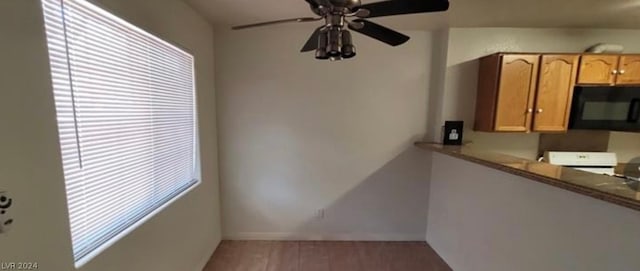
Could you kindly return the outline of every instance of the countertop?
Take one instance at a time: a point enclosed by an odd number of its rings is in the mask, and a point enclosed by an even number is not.
[[[605,201],[622,206],[640,211],[640,191],[638,191],[638,184],[634,182],[627,184],[625,180],[620,178],[597,174],[525,159],[503,154],[487,151],[477,150],[472,147],[464,146],[445,146],[441,144],[419,142],[414,145],[420,148],[438,152],[519,176],[535,181]]]

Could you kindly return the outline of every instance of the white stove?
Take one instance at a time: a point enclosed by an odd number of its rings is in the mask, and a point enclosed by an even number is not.
[[[553,151],[549,152],[545,152],[544,159],[545,162],[556,165],[574,168],[574,169],[586,171],[599,174],[615,175],[615,168],[618,163],[617,157],[615,153],[603,152],[558,152]]]

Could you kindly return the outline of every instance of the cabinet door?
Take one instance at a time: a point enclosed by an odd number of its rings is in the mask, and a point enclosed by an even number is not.
[[[536,94],[536,104],[534,111],[533,130],[539,132],[563,132],[567,130],[573,93],[579,61],[579,55],[543,55],[541,59],[538,86]]]
[[[579,69],[578,84],[597,85],[613,85],[615,82],[615,78],[619,56],[615,55],[583,55],[581,58],[580,68]]]
[[[617,74],[616,84],[621,85],[640,85],[640,55],[622,55],[620,58],[620,62],[618,70],[618,76]]]
[[[534,94],[536,87],[538,69],[539,55],[503,55],[501,61],[500,79],[498,91],[495,126],[495,131],[506,132],[526,132],[530,131],[531,117],[531,113],[533,105]]]

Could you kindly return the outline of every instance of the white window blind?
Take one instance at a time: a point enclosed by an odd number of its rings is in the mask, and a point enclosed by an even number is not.
[[[76,265],[80,266],[146,220],[199,182],[196,125],[193,57],[184,51],[83,0],[42,0],[45,20],[66,188],[73,249]]]

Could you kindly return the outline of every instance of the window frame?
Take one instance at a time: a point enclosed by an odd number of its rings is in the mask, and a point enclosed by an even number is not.
[[[193,162],[192,175],[193,179],[185,182],[184,189],[177,189],[168,194],[168,200],[149,205],[153,207],[150,212],[140,212],[135,214],[142,216],[133,223],[127,224],[126,228],[111,236],[105,241],[80,257],[76,257],[74,244],[72,239],[69,240],[74,250],[74,264],[76,268],[80,268],[113,245],[121,240],[132,232],[138,229],[148,221],[199,186],[202,181],[201,164],[200,157],[199,128],[196,67],[196,59],[194,55],[183,47],[163,39],[153,33],[131,23],[122,18],[118,17],[115,13],[96,4],[85,0],[72,0],[81,4],[85,7],[129,29],[171,47],[191,57],[191,72],[192,90],[193,138]],[[48,55],[50,59],[49,64],[53,65],[51,54],[51,48],[49,48],[49,30],[50,26],[47,20],[47,5],[59,5],[60,11],[59,19],[65,24],[64,9],[64,0],[41,0],[42,7],[47,39]],[[65,44],[66,53],[65,58],[66,64],[69,70],[68,79],[68,84],[72,86],[73,80],[71,72],[71,56],[69,53],[69,44]],[[52,67],[50,73],[52,76],[52,91],[56,92],[55,85],[53,81],[54,72]],[[64,38],[66,41],[67,30],[65,25],[63,32]],[[67,194],[67,208],[69,208],[69,194]],[[58,114],[58,106],[56,101],[56,114]],[[65,186],[68,185],[65,172]],[[59,147],[62,147],[62,143],[59,138]],[[76,132],[76,141],[80,141]],[[78,110],[74,104],[73,111]],[[77,120],[74,120],[77,130]],[[57,118],[56,122],[59,127],[59,121]],[[70,211],[67,216],[70,220]],[[79,160],[82,160],[79,153]],[[70,226],[70,236],[71,234],[71,224]],[[71,93],[73,89],[71,86]]]

